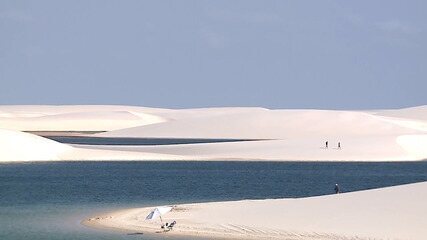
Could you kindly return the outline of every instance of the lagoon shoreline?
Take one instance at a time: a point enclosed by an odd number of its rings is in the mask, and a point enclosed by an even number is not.
[[[404,239],[422,240],[427,234],[427,221],[424,217],[427,213],[427,182],[417,183],[384,188],[332,195],[303,198],[233,201],[175,205],[173,210],[163,216],[163,222],[169,222],[176,220],[177,224],[172,231],[165,233],[174,236],[187,236],[226,239],[302,239],[306,240],[323,239]],[[148,221],[144,218],[154,208],[137,208],[135,209],[126,209],[99,215],[83,221],[84,225],[97,228],[106,228],[112,230],[143,232],[154,234],[160,231],[160,221]]]

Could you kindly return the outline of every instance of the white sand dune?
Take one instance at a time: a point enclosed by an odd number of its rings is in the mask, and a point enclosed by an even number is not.
[[[427,144],[423,136],[427,133],[424,127],[427,123],[422,117],[427,108],[416,108],[421,118],[415,119],[415,110],[411,110],[411,118],[405,119],[401,117],[396,119],[366,112],[350,111],[300,110],[286,110],[250,109],[236,111],[222,111],[221,114],[204,116],[204,111],[200,109],[198,117],[178,119],[161,123],[106,132],[96,135],[107,137],[189,138],[205,138],[266,139],[270,141],[260,141],[225,143],[197,144],[168,146],[130,147],[120,148],[123,150],[173,154],[185,156],[196,156],[213,159],[256,160],[283,160],[364,161],[419,160],[427,158],[426,150]],[[321,148],[327,139],[332,147],[328,150]],[[340,141],[342,149],[335,149]]]
[[[22,131],[107,131],[120,129],[157,123],[166,121],[167,120],[159,116],[150,114],[144,112],[150,112],[150,108],[117,106],[92,106],[87,106],[0,106],[0,126],[3,128]]]
[[[37,116],[41,116],[62,114],[66,113],[81,112],[93,112],[122,111],[152,113],[167,111],[170,109],[149,108],[145,107],[133,106],[111,105],[2,105],[0,108],[0,117],[14,117]]]
[[[391,117],[400,118],[411,119],[416,120],[427,121],[427,105],[423,105],[425,106],[420,106],[407,108],[399,109],[386,110],[368,111],[371,113],[375,114],[375,115]]]
[[[103,131],[138,126],[162,122],[166,120],[150,114],[143,114],[141,113],[137,115],[124,111],[115,111],[113,112],[84,112],[68,113],[52,115],[34,117],[16,118],[12,118],[0,120],[1,125],[10,129],[30,131]]]
[[[252,200],[176,205],[173,211],[163,216],[164,222],[178,221],[175,230],[162,234],[203,236],[213,238],[254,239],[358,239],[391,239],[424,240],[427,235],[427,204],[427,182],[379,189],[333,195],[296,199]],[[95,227],[111,228],[130,231],[137,231],[154,232],[159,231],[160,222],[144,220],[152,208],[139,208],[118,211],[98,216],[84,222],[84,224]]]
[[[27,161],[50,160],[60,160],[60,155],[72,150],[72,147],[44,138],[31,134],[16,131],[6,130],[0,129],[0,161]]]
[[[350,135],[354,136],[365,135],[380,135],[399,133],[415,133],[414,129],[401,126],[385,120],[383,118],[362,112],[340,111],[310,110],[280,110],[254,109],[256,110],[237,113],[232,112],[215,116],[200,117],[194,118],[164,122],[162,123],[117,130],[99,134],[99,136],[120,137],[154,137],[171,138],[175,137],[182,138],[215,138],[260,139],[284,139],[319,136],[326,138],[330,136],[343,136]]]
[[[408,128],[410,128],[422,131],[427,132],[427,106],[418,106],[420,107],[415,107],[396,110],[389,110],[375,111],[369,112],[375,115],[380,116],[386,121]]]
[[[239,160],[269,160],[280,161],[284,160],[363,161],[421,160],[426,159],[427,111],[426,106],[405,109],[365,111],[299,110],[271,110],[263,108],[229,108],[165,109],[130,106],[77,106],[0,106],[0,128],[21,131],[107,131],[91,136],[110,137],[159,138],[186,138],[261,139],[262,141],[193,144],[183,145],[128,147],[104,146],[79,146],[75,147],[85,153],[80,160],[91,160],[95,158],[88,153],[91,148],[98,159],[111,159],[111,151],[118,151],[124,159],[132,160],[137,159],[143,154],[152,156],[154,161],[170,155],[173,160],[224,160],[228,159]],[[65,160],[77,159],[72,154],[61,156]],[[325,141],[329,141],[330,146],[329,150],[323,149]],[[335,149],[340,141],[342,149]]]
[[[367,139],[363,137],[354,137],[340,138],[340,141],[344,142],[341,149],[337,149],[336,144],[338,140],[329,142],[334,145],[327,150],[322,146],[324,138],[303,139],[277,140],[256,141],[224,143],[192,144],[160,146],[78,146],[83,148],[100,149],[110,149],[128,151],[180,155],[182,160],[188,160],[192,159],[201,160],[224,160],[247,161],[284,161],[288,160],[299,161],[407,161],[405,160],[423,159],[427,156],[425,151],[426,141],[420,141],[422,135],[412,141],[408,141],[412,135],[405,135],[409,139],[396,142],[396,138],[387,136],[371,137]]]
[[[427,153],[427,134],[423,134],[425,135],[406,135],[400,136],[397,138],[397,142],[404,150],[415,158],[422,159],[426,159]]]
[[[0,129],[0,162],[33,161],[46,161],[77,160],[90,160],[94,161],[99,160],[105,161],[112,160],[180,160],[182,157],[169,154],[139,152],[135,152],[108,150],[86,149],[73,147],[66,144],[62,144],[36,135],[17,131]]]

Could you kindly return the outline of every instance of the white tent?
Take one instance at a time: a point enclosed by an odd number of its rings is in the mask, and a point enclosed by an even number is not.
[[[161,216],[167,213],[172,210],[172,207],[168,206],[163,206],[165,207],[157,207],[149,213],[149,214],[146,218],[146,220],[153,220],[158,218],[159,216],[161,220],[162,222],[162,220]]]

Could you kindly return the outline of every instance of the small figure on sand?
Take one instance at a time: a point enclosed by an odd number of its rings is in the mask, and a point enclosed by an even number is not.
[[[325,144],[325,148],[328,149],[328,141],[326,141]]]
[[[339,141],[338,144],[338,149],[341,149],[341,145]]]
[[[335,184],[335,188],[334,189],[336,194],[339,194],[340,192],[340,188],[338,184]]]

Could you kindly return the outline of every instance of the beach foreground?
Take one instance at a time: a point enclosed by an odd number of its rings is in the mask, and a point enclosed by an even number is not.
[[[107,228],[130,232],[138,232],[206,237],[217,239],[303,239],[390,239],[423,240],[427,234],[427,221],[425,217],[427,213],[427,182],[341,194],[295,199],[245,200],[241,201],[202,203],[175,205],[172,211],[163,216],[163,222],[177,221],[177,224],[172,231],[162,233],[160,220],[145,220],[145,218],[153,208],[139,208],[122,210],[93,217],[84,221],[85,225],[98,228]]]
[[[351,111],[298,109],[280,110],[273,110],[262,108],[229,108],[167,109],[126,106],[92,106],[88,105],[64,106],[43,106],[0,106],[0,142],[3,146],[0,150],[0,162],[16,161],[83,160],[219,160],[229,159],[244,161],[370,161],[411,161],[427,159],[427,106],[392,110]],[[138,139],[221,139],[229,142],[219,142],[146,146],[81,145],[61,143],[44,138],[50,135],[68,135],[95,138],[107,138],[114,142],[119,138]],[[240,141],[228,141],[235,138]]]

